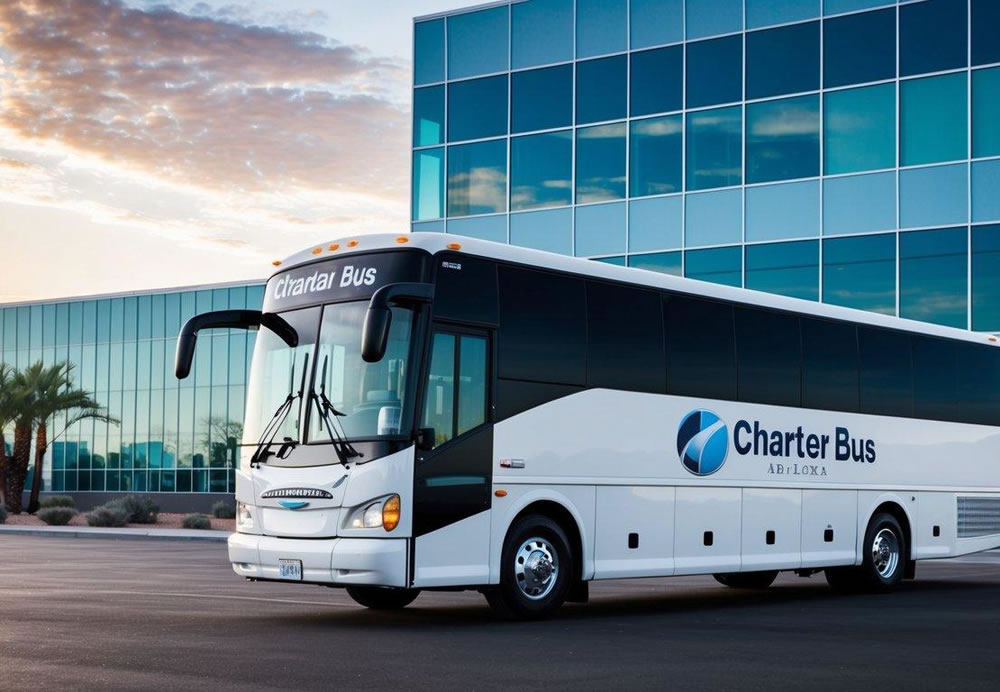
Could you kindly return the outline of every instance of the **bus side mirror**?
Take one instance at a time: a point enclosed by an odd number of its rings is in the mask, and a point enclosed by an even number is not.
[[[198,332],[203,329],[222,328],[255,329],[262,325],[276,334],[289,346],[295,348],[298,344],[298,335],[294,328],[278,315],[264,313],[254,310],[226,310],[206,313],[192,317],[183,325],[178,338],[175,356],[175,374],[178,379],[185,379],[190,373],[196,347]]]
[[[424,427],[417,430],[415,438],[415,444],[417,449],[421,451],[428,451],[434,448],[435,434],[434,428]]]
[[[434,285],[426,283],[397,283],[383,286],[374,293],[369,303],[362,329],[361,357],[366,363],[377,363],[384,357],[391,323],[390,305],[398,305],[428,303],[432,301],[434,293]]]

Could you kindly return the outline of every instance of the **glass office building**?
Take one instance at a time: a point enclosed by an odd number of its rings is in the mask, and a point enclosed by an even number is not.
[[[563,0],[512,0],[415,20],[412,164],[412,228],[467,235],[974,330],[1000,331],[1000,3],[996,0]]]
[[[177,495],[177,501],[161,500],[163,509],[203,509],[211,495],[233,493],[237,443],[241,436],[247,375],[256,333],[242,330],[217,330],[200,336],[191,377],[178,382],[172,369],[178,331],[185,320],[201,312],[225,309],[261,309],[264,289],[262,282],[0,306],[0,360],[20,369],[40,360],[47,364],[70,361],[76,386],[89,391],[121,424],[82,421],[67,428],[65,415],[49,424],[50,447],[42,477],[45,492],[151,492]],[[187,493],[208,494],[202,503],[192,502]]]

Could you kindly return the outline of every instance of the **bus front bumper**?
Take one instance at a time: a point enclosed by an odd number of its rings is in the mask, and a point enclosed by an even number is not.
[[[302,564],[302,582],[338,585],[361,585],[407,587],[407,539],[342,538],[322,539],[293,539],[238,533],[233,533],[228,540],[229,558],[237,575],[253,579],[286,581],[279,577],[279,560],[300,560]]]

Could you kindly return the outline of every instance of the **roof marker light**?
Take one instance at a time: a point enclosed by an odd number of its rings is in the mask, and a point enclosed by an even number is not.
[[[355,247],[359,244],[357,240],[352,240],[347,243],[347,247],[351,247],[351,248]]]
[[[396,242],[400,244],[404,244],[408,242],[409,242],[409,238],[405,236],[400,236],[396,238]]]
[[[460,250],[462,246],[458,243],[456,242],[452,242],[447,245],[447,248],[453,250]]]
[[[280,266],[283,263],[279,260],[273,260],[271,264],[276,267]]]
[[[337,243],[333,243],[328,246],[328,250],[331,251],[335,251],[339,249],[340,245]]]
[[[317,247],[312,250],[312,254],[317,255],[321,254],[322,250],[322,248],[321,247]]]

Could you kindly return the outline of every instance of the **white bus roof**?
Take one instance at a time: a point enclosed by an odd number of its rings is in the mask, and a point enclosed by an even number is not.
[[[379,250],[408,248],[420,249],[432,254],[452,250],[467,254],[570,273],[711,298],[841,320],[984,344],[1000,345],[996,336],[811,301],[733,287],[641,269],[626,267],[538,250],[449,234],[429,232],[362,235],[337,239],[293,254],[278,266],[277,273],[295,266],[347,255],[360,254]]]

